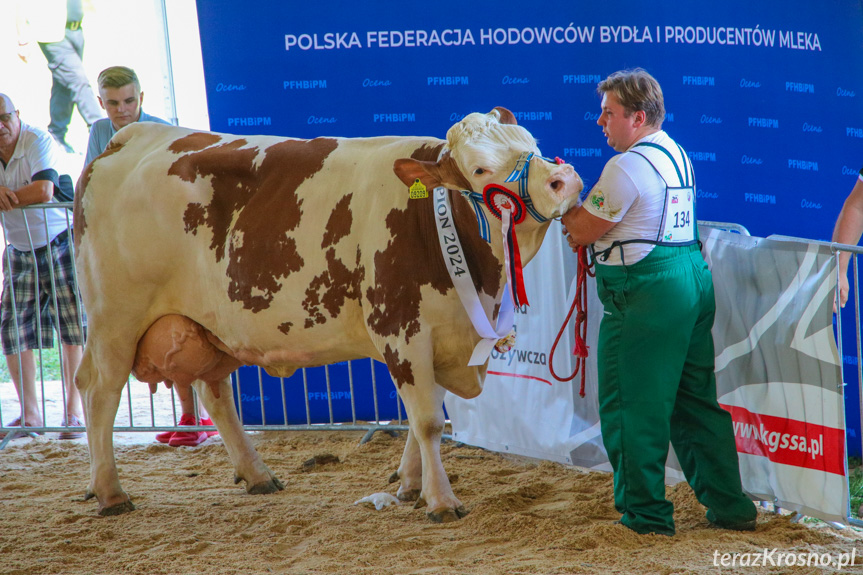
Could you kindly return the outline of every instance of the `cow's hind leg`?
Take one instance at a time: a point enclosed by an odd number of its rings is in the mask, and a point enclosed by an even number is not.
[[[87,345],[75,377],[75,382],[81,393],[85,415],[90,459],[91,477],[85,499],[96,497],[99,505],[99,514],[105,516],[122,514],[136,509],[130,498],[122,489],[117,472],[113,448],[113,427],[123,388],[128,378],[131,356],[124,368],[122,361],[98,353],[98,344],[91,340]]]
[[[405,447],[398,470],[389,477],[389,483],[401,481],[397,496],[400,501],[415,501],[419,499],[422,487],[422,457],[419,444],[414,435],[412,430],[409,429]]]
[[[240,424],[234,402],[230,377],[219,382],[219,399],[214,396],[208,386],[199,380],[193,384],[218,430],[235,470],[235,484],[245,480],[247,492],[251,494],[268,494],[284,489],[284,485],[270,470],[257,452]]]

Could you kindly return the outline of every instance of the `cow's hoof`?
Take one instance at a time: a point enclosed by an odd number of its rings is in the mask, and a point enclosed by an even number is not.
[[[415,489],[411,490],[407,490],[397,493],[397,498],[401,501],[405,502],[418,501],[420,500],[421,490],[419,489]]]
[[[426,506],[427,504],[423,496],[421,494],[415,499],[414,509],[419,509]]]
[[[455,509],[447,509],[436,512],[428,512],[427,516],[432,522],[439,523],[443,523],[457,521],[465,516],[469,513],[464,506],[460,506]]]
[[[246,492],[252,495],[258,495],[275,493],[284,489],[284,484],[277,478],[273,477],[271,480],[256,484],[248,487]]]
[[[128,500],[119,504],[108,507],[101,508],[99,511],[99,516],[112,516],[119,515],[130,512],[135,510],[135,507],[131,500]]]

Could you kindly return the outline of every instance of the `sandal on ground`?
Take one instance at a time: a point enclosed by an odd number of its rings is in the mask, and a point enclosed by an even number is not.
[[[17,417],[4,427],[10,428],[15,427],[21,427],[21,418]],[[26,435],[31,435],[29,436],[38,435],[43,435],[45,432],[33,432],[29,431],[22,434],[20,434],[16,437],[22,437]],[[0,432],[0,440],[4,439],[8,433],[5,432]],[[29,424],[24,427],[36,427],[38,426],[30,425]]]
[[[78,427],[84,427],[84,425],[76,415],[67,415],[61,423],[61,426],[69,428]],[[59,433],[58,439],[67,440],[80,438],[84,436],[84,432],[67,430]]]

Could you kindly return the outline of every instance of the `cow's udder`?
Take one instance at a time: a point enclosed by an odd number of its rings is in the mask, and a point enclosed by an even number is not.
[[[138,342],[132,373],[138,380],[151,384],[151,389],[155,391],[155,385],[161,382],[186,386],[199,379],[206,382],[215,396],[219,397],[218,384],[240,366],[241,362],[214,346],[211,342],[215,337],[201,325],[185,316],[173,314],[161,317],[152,324]]]

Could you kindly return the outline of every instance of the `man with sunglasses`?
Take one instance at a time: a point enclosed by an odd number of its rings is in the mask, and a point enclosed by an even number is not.
[[[8,246],[3,255],[3,287],[0,299],[0,342],[20,401],[21,417],[4,423],[4,427],[41,427],[43,422],[39,410],[35,382],[36,369],[33,349],[53,348],[53,325],[60,334],[65,391],[63,426],[78,427],[82,425],[83,414],[80,395],[74,383],[74,375],[82,356],[83,334],[83,315],[77,295],[70,236],[67,224],[67,210],[60,208],[21,210],[26,205],[52,202],[55,188],[59,186],[56,145],[48,133],[23,123],[10,98],[0,93],[0,219]],[[60,439],[72,439],[82,436],[81,432],[67,430],[60,434]]]

